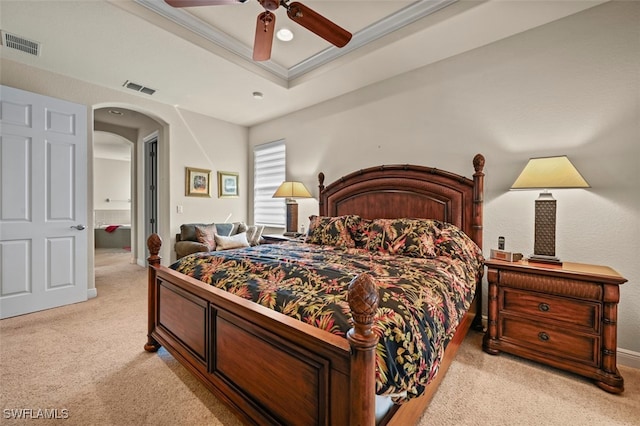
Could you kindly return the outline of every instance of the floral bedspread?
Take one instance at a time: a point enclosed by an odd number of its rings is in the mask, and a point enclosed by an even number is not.
[[[380,338],[376,352],[377,374],[377,394],[404,394],[394,399],[400,402],[420,395],[438,371],[444,350],[473,299],[478,271],[482,268],[481,256],[442,256],[431,259],[379,254],[368,250],[298,243],[264,245],[243,249],[194,254],[181,259],[171,267],[177,271],[335,334],[345,336],[350,327],[350,311],[347,301],[347,286],[355,275],[367,271],[378,283],[380,300],[374,329]]]

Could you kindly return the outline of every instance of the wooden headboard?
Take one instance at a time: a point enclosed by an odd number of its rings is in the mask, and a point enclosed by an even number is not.
[[[484,169],[485,159],[480,153],[473,158],[474,171],[473,179],[435,168],[413,165],[394,165],[373,167],[357,171],[343,177],[325,187],[323,172],[318,175],[320,192],[319,207],[320,216],[336,216],[348,214],[357,214],[366,219],[383,218],[424,218],[435,219],[454,224],[466,233],[482,248],[482,242]]]

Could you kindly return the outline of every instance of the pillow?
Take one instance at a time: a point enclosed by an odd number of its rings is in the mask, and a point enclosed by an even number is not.
[[[246,232],[244,232],[231,236],[227,236],[215,235],[216,249],[218,251],[238,248],[249,247],[249,243],[247,240],[247,236]]]
[[[251,246],[255,246],[260,244],[261,237],[264,230],[264,226],[260,225],[251,225],[253,226],[248,226],[246,232],[248,241]]]
[[[333,217],[319,216],[313,215],[309,217],[310,222],[308,233],[305,242],[313,244],[318,244],[349,248],[354,248],[356,245],[354,237],[358,229],[361,218],[356,215],[348,215]]]
[[[216,229],[217,231],[217,235],[225,236],[229,236],[231,235],[234,228],[234,223],[222,223],[218,224],[215,224]]]
[[[180,232],[181,238],[180,236],[181,241],[197,241],[196,230],[195,231],[196,226],[208,226],[204,223],[191,223],[189,224],[182,224],[180,227]]]
[[[235,222],[234,225],[234,229],[233,229],[231,234],[229,235],[234,235],[238,233],[247,232],[248,228],[248,226],[243,222]]]
[[[362,241],[360,245],[369,250],[385,254],[401,255],[413,257],[428,258],[433,258],[437,256],[436,243],[443,222],[429,219],[415,219],[404,218],[400,219],[373,219],[362,230]]]
[[[208,250],[212,251],[216,249],[216,245],[215,236],[217,235],[216,226],[217,225],[213,224],[208,225],[195,225],[195,236],[197,241],[207,246]]]
[[[465,233],[454,225],[447,223],[443,223],[441,227],[441,231],[436,241],[436,256],[447,256],[456,259],[460,259],[468,261],[476,260],[479,264],[484,262],[482,251],[474,241]]]

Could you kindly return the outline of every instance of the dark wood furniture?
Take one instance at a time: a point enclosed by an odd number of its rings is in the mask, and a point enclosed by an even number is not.
[[[619,286],[627,281],[610,267],[566,262],[560,265],[554,265],[524,261],[510,262],[491,259],[484,262],[488,269],[488,326],[483,345],[485,351],[491,354],[497,354],[503,351],[546,364],[594,379],[597,385],[608,392],[621,393],[624,389],[624,382],[616,366],[617,330],[617,306],[619,299]]]
[[[377,299],[375,285],[366,274],[356,277],[349,291],[349,301],[355,324],[346,339],[316,328],[178,273],[160,264],[159,251],[162,239],[154,233],[149,239],[148,339],[144,349],[154,352],[162,345],[244,421],[251,424],[349,425],[372,425],[375,421],[375,349],[377,338],[371,331],[376,304],[360,303]],[[482,247],[483,157],[477,154],[473,161],[475,172],[472,179],[433,168],[409,165],[373,167],[350,174],[325,187],[323,174],[319,175],[319,214],[327,216],[358,214],[365,218],[432,218],[454,223]],[[380,424],[399,425],[415,424],[424,411],[472,323],[479,326],[481,317],[480,290],[448,346],[438,374],[422,396],[390,409]],[[482,270],[477,277],[479,291]]]

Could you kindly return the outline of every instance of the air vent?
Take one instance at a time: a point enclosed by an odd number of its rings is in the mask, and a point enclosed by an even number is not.
[[[36,56],[39,56],[40,52],[40,43],[30,40],[26,39],[26,38],[2,31],[2,43],[5,47],[16,50]]]
[[[156,91],[157,90],[149,88],[137,83],[132,82],[128,80],[122,85],[125,87],[129,89],[149,95],[153,95]]]

